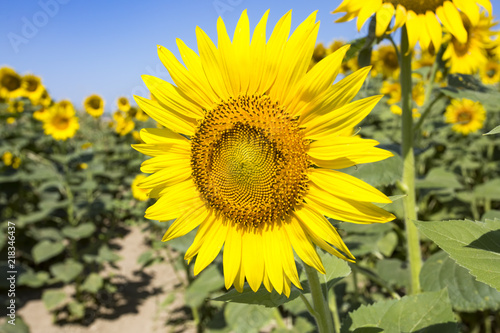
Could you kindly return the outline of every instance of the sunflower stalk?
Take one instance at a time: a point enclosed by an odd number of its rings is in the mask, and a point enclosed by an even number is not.
[[[407,194],[404,200],[404,208],[405,214],[404,218],[406,233],[407,249],[411,275],[411,281],[410,294],[417,294],[420,290],[419,276],[422,264],[419,235],[418,230],[414,223],[417,218],[416,204],[414,147],[413,146],[414,136],[412,112],[412,83],[411,52],[409,48],[408,33],[405,25],[402,30],[401,35],[401,57],[400,61],[401,67],[401,77],[400,75],[402,94],[402,145],[403,171],[402,186]]]
[[[316,269],[304,264],[304,269],[306,273],[310,288],[312,296],[313,306],[314,312],[310,313],[315,317],[317,324],[319,333],[327,333],[336,332],[333,325],[333,319],[329,307],[327,299],[328,295],[323,293],[323,289],[320,283],[318,275]]]

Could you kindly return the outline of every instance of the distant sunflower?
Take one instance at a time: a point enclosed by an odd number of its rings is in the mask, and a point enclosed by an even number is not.
[[[449,42],[442,58],[447,61],[450,73],[472,74],[476,73],[479,69],[487,63],[487,50],[495,44],[492,38],[496,32],[491,29],[497,24],[492,21],[491,16],[487,16],[482,12],[479,19],[475,24],[472,24],[468,17],[462,14],[464,26],[469,37],[466,42],[460,42],[456,37],[449,33],[445,34],[444,40]]]
[[[45,133],[47,135],[51,135],[54,139],[59,140],[65,140],[74,136],[79,127],[78,119],[75,115],[75,111],[73,106],[71,102],[67,100],[62,100],[54,105],[49,109],[48,114],[43,120]]]
[[[347,13],[335,22],[344,22],[349,21],[357,17],[357,27],[359,31],[366,21],[375,13],[376,19],[376,35],[380,37],[387,32],[392,32],[400,28],[405,24],[408,32],[409,49],[413,50],[418,41],[422,49],[428,49],[431,45],[435,50],[439,50],[442,40],[442,30],[441,23],[460,43],[467,43],[467,32],[464,26],[462,12],[474,25],[479,21],[480,11],[479,5],[485,8],[491,16],[492,9],[490,0],[455,0],[451,1],[443,0],[344,0],[332,13]],[[389,27],[394,16],[395,20],[393,27]]]
[[[390,106],[390,111],[394,114],[401,116],[402,114],[402,108],[398,105],[396,104],[394,104]],[[421,115],[417,108],[412,108],[412,118],[415,119],[420,118],[421,116]]]
[[[19,74],[18,74],[12,69],[8,67],[2,67],[0,70],[0,99],[15,98],[19,96],[21,92],[21,78]]]
[[[374,67],[377,71],[382,74],[384,78],[397,78],[399,74],[400,70],[399,62],[397,53],[392,45],[381,45],[376,51],[373,55]]]
[[[197,255],[193,274],[197,274],[213,261],[223,247],[223,262],[225,285],[242,291],[245,278],[254,292],[263,284],[268,291],[275,290],[288,296],[292,283],[301,289],[292,250],[308,265],[325,274],[325,269],[315,249],[315,245],[342,259],[353,261],[353,257],[336,230],[324,216],[343,221],[357,223],[382,223],[394,219],[393,215],[376,206],[371,202],[391,202],[384,194],[356,178],[335,170],[362,163],[374,162],[390,157],[392,153],[375,147],[379,142],[345,135],[371,111],[382,96],[373,96],[350,103],[368,75],[370,68],[363,68],[333,85],[348,46],[324,58],[308,72],[319,26],[314,12],[288,37],[291,24],[291,11],[281,18],[266,44],[266,24],[269,10],[257,25],[251,39],[248,16],[245,10],[238,22],[232,42],[220,17],[217,23],[218,48],[200,28],[196,28],[199,56],[178,39],[178,47],[186,68],[165,48],[158,46],[159,56],[174,81],[174,85],[151,76],[142,77],[158,102],[136,96],[138,106],[166,128],[141,130],[141,137],[145,143],[132,146],[139,151],[153,157],[142,164],[141,172],[154,173],[140,183],[140,187],[151,190],[150,197],[159,199],[146,212],[146,218],[164,221],[176,219],[163,237],[164,241],[179,237],[198,227],[195,240],[184,256],[188,263]]]
[[[132,194],[134,198],[140,201],[147,201],[149,198],[149,194],[148,196],[149,191],[138,186],[143,180],[147,178],[147,176],[143,174],[138,174],[134,179],[131,185]]]
[[[134,129],[135,125],[135,124],[131,117],[127,116],[124,116],[122,112],[118,111],[116,111],[113,115],[114,122],[113,125],[115,129],[116,133],[117,133],[121,136],[123,136],[129,133]]]
[[[455,132],[467,135],[482,128],[486,117],[486,112],[483,106],[480,102],[476,102],[464,98],[460,100],[452,100],[450,104],[446,109],[445,114],[445,119],[447,123],[453,124],[452,128]]]
[[[43,107],[33,113],[33,118],[35,118],[37,120],[42,122],[49,116],[50,112],[48,107]]]
[[[480,75],[481,79],[484,84],[496,84],[500,82],[500,64],[499,60],[489,59],[487,63],[483,65],[480,69]]]
[[[394,82],[392,83],[388,81],[384,80],[382,83],[382,86],[380,90],[380,93],[385,95],[389,97],[388,101],[387,99],[387,104],[391,105],[396,103],[400,101],[401,99],[401,86],[399,82]]]
[[[119,110],[126,113],[129,112],[129,111],[131,107],[130,103],[127,97],[119,97],[117,101],[117,106]]]
[[[38,101],[41,97],[45,89],[39,77],[31,74],[26,74],[21,79],[21,86],[22,90],[21,95],[30,99],[33,104]]]
[[[84,108],[86,112],[95,118],[99,117],[103,114],[104,110],[104,101],[102,97],[96,94],[94,94],[87,97],[84,102]]]
[[[424,104],[425,100],[425,91],[424,82],[420,81],[414,85],[412,89],[412,98],[416,105],[420,107]]]

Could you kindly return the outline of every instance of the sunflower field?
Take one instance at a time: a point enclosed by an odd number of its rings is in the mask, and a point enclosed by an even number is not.
[[[117,243],[134,228],[146,238],[147,252],[137,252],[132,261],[142,269],[164,265],[181,281],[159,306],[160,312],[172,312],[174,299],[181,299],[183,315],[178,320],[160,324],[156,331],[223,332],[471,332],[500,333],[500,34],[490,0],[417,1],[343,0],[333,11],[332,19],[342,22],[356,19],[358,30],[368,25],[367,36],[350,41],[335,39],[326,44],[316,42],[319,27],[315,12],[291,31],[291,10],[266,32],[268,10],[252,32],[246,10],[240,16],[233,39],[228,36],[223,19],[217,20],[217,39],[213,41],[197,26],[198,52],[177,41],[182,60],[160,45],[158,55],[171,76],[172,83],[145,74],[143,79],[151,95],[117,98],[112,115],[104,111],[106,103],[99,94],[89,95],[82,104],[53,99],[40,76],[19,73],[9,66],[0,67],[0,233],[2,306],[8,310],[0,332],[39,332],[25,316],[15,315],[11,303],[19,310],[27,298],[41,300],[55,325],[87,326],[126,301]],[[10,296],[14,281],[16,296]]]

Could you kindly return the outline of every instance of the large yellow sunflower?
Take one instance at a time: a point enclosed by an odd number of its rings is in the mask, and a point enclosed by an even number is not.
[[[376,15],[376,35],[380,37],[387,32],[392,32],[406,24],[410,50],[414,49],[417,41],[424,50],[432,46],[435,50],[439,50],[442,40],[442,24],[460,43],[465,43],[467,39],[467,32],[464,26],[462,12],[474,25],[479,21],[480,13],[479,5],[483,7],[491,14],[492,8],[490,0],[367,0],[344,0],[332,13],[346,12],[346,14],[335,22],[343,22],[349,21],[357,17],[357,27],[359,31],[366,21],[374,14]],[[393,27],[389,27],[393,17],[395,17]]]
[[[475,73],[488,62],[487,54],[487,50],[494,46],[494,41],[492,37],[497,33],[491,29],[496,25],[491,16],[487,16],[481,13],[479,21],[474,25],[465,15],[462,15],[465,28],[469,37],[465,43],[460,42],[458,39],[449,33],[445,34],[444,40],[448,41],[447,47],[443,55],[443,59],[447,61],[450,73],[473,74]]]
[[[62,100],[54,105],[48,110],[48,114],[43,118],[44,126],[43,124],[44,130],[46,135],[51,135],[54,139],[59,140],[65,140],[74,136],[79,127],[78,119],[75,115],[75,111],[73,106],[71,102],[67,100]]]
[[[84,101],[84,107],[87,113],[96,118],[100,117],[103,114],[104,110],[104,101],[102,97],[96,94],[95,94],[88,96]]]
[[[217,47],[200,28],[196,29],[199,56],[179,39],[177,43],[184,65],[179,62],[170,50],[158,46],[159,57],[171,75],[175,85],[147,75],[142,77],[157,101],[135,96],[140,108],[166,128],[160,129],[141,129],[141,137],[145,144],[132,145],[138,151],[153,157],[142,164],[141,171],[152,174],[138,186],[151,190],[150,197],[159,199],[146,212],[146,218],[164,221],[176,219],[163,237],[164,242],[179,237],[198,227],[195,240],[184,256],[189,263],[196,255],[194,270],[196,275],[213,261],[224,245],[223,262],[225,285],[242,291],[245,278],[254,292],[264,283],[265,288],[289,295],[292,283],[301,289],[294,258],[293,251],[308,265],[324,273],[324,267],[315,249],[315,245],[336,256],[352,262],[354,258],[334,227],[325,217],[353,223],[382,223],[394,219],[393,215],[376,206],[371,202],[391,202],[386,196],[366,183],[336,170],[362,163],[378,161],[393,155],[389,152],[375,147],[379,142],[345,135],[371,111],[382,96],[369,97],[350,103],[364,82],[370,68],[363,68],[333,85],[348,47],[344,47],[326,57],[308,71],[319,26],[314,12],[289,36],[291,24],[291,11],[281,18],[266,43],[267,11],[257,25],[251,38],[248,15],[243,11],[231,42],[222,19],[217,22],[218,42]]]
[[[21,86],[22,88],[21,80],[21,76],[12,69],[8,67],[2,67],[0,70],[0,99],[15,98],[19,96],[21,92]]]
[[[453,124],[452,130],[463,135],[467,135],[482,128],[486,117],[486,112],[483,106],[480,102],[476,102],[464,98],[460,100],[452,100],[446,109],[445,114],[445,121],[448,123]]]

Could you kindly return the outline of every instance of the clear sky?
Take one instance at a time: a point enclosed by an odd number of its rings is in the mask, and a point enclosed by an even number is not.
[[[318,9],[318,18],[321,22],[318,40],[327,43],[334,39],[350,40],[362,36],[364,31],[358,33],[353,22],[338,24],[332,22],[341,15],[332,15],[331,11],[339,4],[340,0],[329,1],[309,0],[284,1],[218,0],[150,0],[136,1],[72,0],[17,0],[0,2],[0,66],[9,65],[21,74],[32,73],[41,77],[51,96],[57,100],[68,98],[80,109],[84,98],[96,92],[105,98],[107,111],[114,111],[116,98],[123,95],[131,98],[134,94],[148,96],[147,91],[140,77],[144,73],[172,81],[157,56],[156,45],[160,44],[178,54],[175,39],[179,38],[196,51],[195,26],[199,26],[216,42],[216,20],[220,15],[223,19],[231,36],[242,11],[247,8],[252,30],[266,10],[270,9],[268,24],[268,37],[273,26],[283,14],[292,8],[292,29],[314,11]]]

